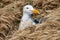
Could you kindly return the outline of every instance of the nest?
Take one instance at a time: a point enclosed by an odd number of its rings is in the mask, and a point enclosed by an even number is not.
[[[60,12],[59,11],[60,11],[60,8],[57,8],[60,7],[59,5],[60,2],[59,0],[56,0],[54,1],[54,0],[51,1],[51,0],[50,1],[47,0],[46,2],[45,0],[41,0],[39,1],[37,0],[35,1],[35,0],[32,0],[32,1],[29,0],[29,1],[27,0],[24,1],[24,0],[21,1],[21,0],[16,1],[16,0],[2,0],[0,2],[1,5],[0,5],[0,40],[49,40],[50,39],[50,40],[59,40],[60,39],[60,36],[59,36],[60,34],[59,33],[60,33],[60,27],[59,26],[60,26],[60,23],[59,22],[60,22],[60,19],[59,18],[60,18]],[[18,30],[19,24],[20,23],[20,20],[22,15],[22,9],[24,5],[26,5],[26,4],[32,4],[35,8],[38,8],[39,10],[42,10],[41,13],[42,13],[42,15],[38,15],[38,16],[34,17],[35,20],[37,18],[39,19],[39,18],[44,18],[42,19],[44,21],[40,24],[33,26],[31,28],[28,28],[22,31],[17,31]],[[48,8],[48,10],[54,10],[50,12],[46,12],[47,8]],[[50,8],[50,6],[53,6]],[[56,8],[57,10],[55,10]],[[36,2],[36,1],[38,1]],[[46,5],[48,5],[46,6]],[[49,5],[51,5],[49,6]],[[51,8],[53,8],[51,9]],[[43,10],[43,9],[45,9]],[[56,2],[57,1],[57,2]],[[46,3],[47,2],[47,3]],[[55,12],[56,11],[56,12]]]

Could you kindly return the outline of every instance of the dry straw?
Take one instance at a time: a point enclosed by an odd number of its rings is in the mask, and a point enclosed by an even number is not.
[[[44,17],[43,17],[43,20],[46,19],[43,23],[33,26],[31,28],[28,28],[22,31],[17,31],[18,27],[22,15],[22,9],[24,5],[26,5],[26,4],[31,4],[32,1],[31,1],[30,0],[28,1],[28,0],[26,0],[24,1],[24,0],[18,0],[18,1],[15,0],[14,1],[10,1],[9,0],[8,1],[6,0],[6,1],[3,0],[4,1],[4,3],[1,1],[2,4],[3,4],[2,6],[3,6],[0,10],[0,40],[59,40],[60,39],[60,19],[59,18],[60,18],[60,8],[57,8],[57,7],[60,7],[59,5],[60,2],[59,0],[56,0],[54,1],[54,0],[52,0],[52,3],[51,0],[49,1],[49,0],[43,0],[41,5],[39,5],[40,4],[40,2],[37,3],[33,0],[33,5],[35,7],[43,10],[44,9],[45,12],[48,13],[48,15],[43,15]],[[51,12],[48,11],[48,12],[47,12],[47,10],[50,10]],[[49,8],[46,10],[47,7]],[[42,11],[43,14],[44,12]],[[8,2],[10,2],[9,4]],[[8,4],[6,4],[7,2]],[[55,8],[56,10],[54,10]],[[52,12],[51,10],[53,10]],[[50,8],[53,8],[53,9]],[[58,1],[56,2],[56,1]],[[49,2],[47,3],[47,2]],[[34,3],[36,3],[34,4]],[[55,3],[57,3],[55,4]],[[49,5],[51,5],[49,6]],[[58,5],[56,6],[56,5]],[[41,17],[39,16],[39,17]],[[5,3],[5,4],[4,4]],[[36,5],[35,5],[36,4]],[[4,5],[4,6],[3,5]],[[51,6],[51,7],[50,7]]]

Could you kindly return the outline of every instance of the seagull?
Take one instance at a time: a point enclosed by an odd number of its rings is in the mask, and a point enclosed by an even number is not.
[[[31,26],[36,24],[37,23],[39,22],[37,21],[32,19],[31,15],[34,14],[39,14],[39,11],[35,9],[34,9],[32,5],[27,5],[23,7],[23,15],[21,19],[21,22],[19,24],[19,29],[17,30],[23,30],[29,27],[31,27]]]

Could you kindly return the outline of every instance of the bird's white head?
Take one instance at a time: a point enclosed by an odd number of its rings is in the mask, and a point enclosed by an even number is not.
[[[27,5],[23,7],[23,12],[28,14],[32,14],[32,13],[36,14],[40,12],[39,11],[35,9],[34,9],[32,5]]]

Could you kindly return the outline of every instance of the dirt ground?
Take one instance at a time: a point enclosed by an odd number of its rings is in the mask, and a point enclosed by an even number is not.
[[[0,0],[0,40],[60,40],[60,0]],[[23,6],[27,5],[28,4],[32,5],[32,6],[40,11],[40,15],[33,15],[33,19],[38,19],[36,20],[42,21],[40,23],[33,26],[29,28],[24,29],[26,30],[19,31],[18,29],[21,17],[22,17],[22,10]]]

